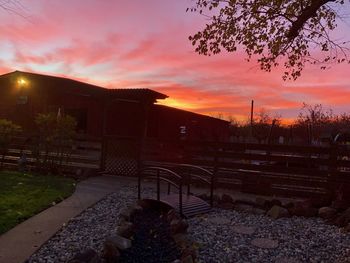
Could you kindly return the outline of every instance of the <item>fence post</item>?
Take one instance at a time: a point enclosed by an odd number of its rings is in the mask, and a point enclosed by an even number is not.
[[[338,185],[337,180],[337,167],[338,149],[337,144],[333,144],[333,142],[330,147],[330,153],[329,158],[330,158],[329,162],[328,187],[329,187],[328,190],[330,194],[331,200],[334,200],[336,197]]]
[[[107,147],[106,148],[107,143],[105,142],[107,138],[105,137],[107,136],[103,136],[102,138],[101,147],[101,154],[100,167],[100,171],[102,171],[102,172],[106,170],[106,166],[105,163]]]

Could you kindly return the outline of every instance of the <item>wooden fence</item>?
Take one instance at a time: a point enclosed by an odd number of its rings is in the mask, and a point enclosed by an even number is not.
[[[141,157],[143,163],[147,165],[161,164],[185,163],[203,166],[215,172],[216,176],[216,186],[224,187],[250,193],[270,195],[302,197],[303,198],[313,198],[321,200],[328,200],[336,195],[350,200],[350,163],[348,159],[350,155],[349,146],[341,145],[334,145],[325,147],[313,146],[278,145],[244,143],[221,143],[185,141],[181,142],[147,141],[144,145]]]
[[[56,150],[55,152],[52,146],[48,152],[46,152],[41,148],[37,153],[35,142],[24,137],[17,137],[12,143],[4,158],[4,167],[11,169],[18,169],[19,167],[20,158],[25,155],[27,171],[29,170],[37,168],[38,156],[42,158],[47,155],[51,162],[56,163],[62,162],[63,172],[66,173],[80,175],[84,176],[84,173],[100,170],[102,143],[100,139],[83,138],[83,137],[74,139],[70,145],[65,147],[64,152],[61,156],[58,156]]]

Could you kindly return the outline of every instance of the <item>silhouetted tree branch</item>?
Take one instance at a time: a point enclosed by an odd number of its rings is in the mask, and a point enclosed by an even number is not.
[[[222,49],[232,53],[242,46],[247,54],[247,59],[256,58],[262,70],[268,71],[282,63],[286,69],[283,76],[284,79],[295,79],[299,77],[306,63],[316,64],[321,63],[321,68],[325,70],[324,64],[350,62],[348,55],[349,51],[348,42],[339,42],[330,37],[330,32],[337,27],[336,19],[339,19],[339,15],[332,7],[336,5],[343,5],[345,0],[222,0],[196,0],[195,6],[187,10],[204,14],[209,20],[204,29],[189,37],[195,47],[195,51],[200,54],[209,55],[220,53]],[[314,49],[320,51],[317,55],[310,53]]]

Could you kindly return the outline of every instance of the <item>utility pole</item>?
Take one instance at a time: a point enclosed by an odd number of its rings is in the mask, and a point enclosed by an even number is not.
[[[251,103],[251,109],[250,124],[250,136],[252,139],[253,135],[253,121],[254,105],[254,100],[252,100]]]

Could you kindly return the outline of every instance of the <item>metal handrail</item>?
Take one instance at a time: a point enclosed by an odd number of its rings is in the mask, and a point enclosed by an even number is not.
[[[189,179],[189,181],[187,187],[187,195],[190,195],[191,183],[192,176],[193,177],[197,178],[206,183],[210,185],[210,203],[211,207],[213,207],[213,203],[214,187],[214,173],[200,166],[188,164],[179,164],[175,166],[178,167],[182,167],[200,170],[200,171],[204,172],[210,176],[210,181],[199,175],[193,174],[192,174],[190,170]],[[168,192],[170,192],[170,185],[168,185]]]
[[[173,171],[172,170],[160,167],[146,167],[144,168],[139,170],[138,173],[138,198],[140,201],[141,197],[141,180],[142,178],[155,179],[157,182],[157,201],[160,201],[160,181],[164,181],[168,183],[168,195],[170,192],[170,185],[172,185],[179,189],[179,203],[180,215],[183,215],[182,210],[183,203],[182,196],[182,176],[179,175]],[[165,172],[179,179],[179,183],[178,184],[175,182],[168,179],[164,177],[160,176],[160,172]],[[150,175],[142,176],[144,171],[151,171],[154,170],[157,172],[156,176],[152,175]]]

